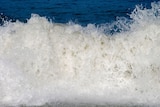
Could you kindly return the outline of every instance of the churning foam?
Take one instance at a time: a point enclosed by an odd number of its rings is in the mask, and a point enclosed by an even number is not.
[[[156,106],[160,105],[160,37],[160,2],[156,3],[152,3],[152,9],[142,9],[138,7],[135,9],[131,15],[133,21],[128,31],[115,34],[111,36],[102,32],[102,29],[98,28],[91,24],[86,27],[83,27],[77,24],[59,24],[50,22],[45,18],[34,14],[28,21],[27,23],[18,22],[8,22],[0,27],[0,105],[15,106],[23,104],[26,105],[42,105],[46,103],[57,102],[80,103],[87,103],[104,105],[108,103],[113,104],[128,104]]]

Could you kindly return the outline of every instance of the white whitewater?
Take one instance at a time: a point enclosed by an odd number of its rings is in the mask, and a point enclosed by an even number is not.
[[[102,29],[98,28],[91,24],[86,27],[83,27],[77,24],[59,24],[50,22],[45,18],[34,14],[28,21],[27,23],[18,22],[8,22],[4,25],[0,27],[0,105],[4,106],[33,105],[42,105],[46,103],[57,102],[79,103],[104,104],[108,103],[112,104],[131,104],[155,106],[160,105],[160,30],[160,3],[152,3],[152,9],[140,9],[138,6],[131,15],[134,22],[130,25],[129,31],[118,33],[111,36],[102,32]]]

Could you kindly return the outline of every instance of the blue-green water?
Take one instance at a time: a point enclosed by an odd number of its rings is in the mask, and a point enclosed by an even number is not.
[[[95,24],[109,23],[116,20],[117,17],[124,17],[129,18],[129,14],[132,12],[136,5],[142,5],[149,8],[150,7],[150,3],[154,1],[159,1],[157,0],[1,0],[0,3],[0,13],[3,14],[1,17],[5,17],[6,19],[19,20],[24,22],[29,18],[30,18],[32,13],[47,17],[47,18],[51,19],[55,22],[62,23],[67,23],[68,21],[72,21],[78,23],[82,25],[86,25],[90,23]]]

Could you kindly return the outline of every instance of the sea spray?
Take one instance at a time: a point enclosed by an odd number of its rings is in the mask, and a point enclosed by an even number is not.
[[[14,22],[8,22],[0,27],[0,101],[0,105],[12,106],[25,105],[42,105],[46,103],[57,103],[55,102],[66,103],[81,104],[81,103],[102,105],[109,104],[117,104],[115,105],[124,104],[130,105],[132,104],[139,105],[156,106],[160,105],[160,78],[159,80],[160,72],[160,21],[159,16],[160,3],[152,3],[152,9],[142,9],[137,7],[130,16],[131,16],[133,24],[127,25],[128,29],[111,35],[103,33],[104,29],[97,28],[91,24],[85,27],[73,23],[67,24],[60,24],[48,21],[45,17],[40,17],[39,15],[33,14],[26,24],[18,21]]]

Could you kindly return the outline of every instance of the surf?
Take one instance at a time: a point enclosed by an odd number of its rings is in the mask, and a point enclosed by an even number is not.
[[[73,23],[61,24],[63,23],[55,23],[47,19],[36,14],[32,14],[31,18],[25,23],[18,21],[14,22],[6,21],[0,28],[0,96],[0,105],[7,106],[13,106],[24,105],[28,106],[39,105],[43,105],[47,103],[57,103],[90,104],[104,105],[107,104],[115,104],[119,105],[123,104],[132,105],[141,105],[158,106],[160,98],[160,78],[159,80],[160,70],[160,29],[160,2],[155,2],[151,4],[151,9],[147,9],[140,6],[137,6],[130,16],[131,20],[129,24],[122,20],[115,22],[119,30],[119,32],[111,34],[105,32],[108,32],[108,28],[112,28],[112,24],[98,27],[92,24],[88,24],[86,27]]]

